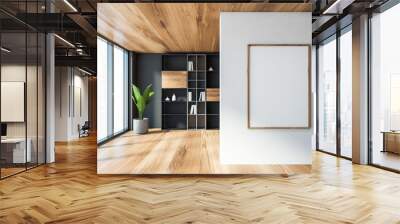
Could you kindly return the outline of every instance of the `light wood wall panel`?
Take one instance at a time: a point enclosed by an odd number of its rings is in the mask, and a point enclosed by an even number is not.
[[[311,4],[307,3],[98,3],[97,30],[99,34],[131,51],[147,53],[186,52],[219,52],[219,20],[220,12],[310,12],[312,9]]]
[[[186,71],[162,71],[162,88],[187,88],[187,80],[188,75]]]
[[[220,98],[219,90],[221,89],[218,88],[207,88],[206,95],[206,101],[213,102],[219,102]]]

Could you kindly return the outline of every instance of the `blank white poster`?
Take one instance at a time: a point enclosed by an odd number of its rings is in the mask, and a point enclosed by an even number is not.
[[[24,114],[25,88],[24,82],[1,82],[1,122],[24,122]]]
[[[249,45],[249,56],[248,60],[249,72],[249,80],[248,93],[249,105],[248,124],[249,128],[310,128],[310,73],[310,45]]]

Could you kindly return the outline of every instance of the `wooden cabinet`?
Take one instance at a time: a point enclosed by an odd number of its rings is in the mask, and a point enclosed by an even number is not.
[[[211,102],[219,102],[220,99],[219,94],[219,90],[221,89],[217,88],[207,88],[206,95],[206,101]]]
[[[162,88],[187,88],[188,81],[187,80],[188,75],[186,71],[162,71]]]
[[[383,151],[386,152],[390,152],[398,154],[400,154],[400,133],[398,132],[383,132],[384,146]]]

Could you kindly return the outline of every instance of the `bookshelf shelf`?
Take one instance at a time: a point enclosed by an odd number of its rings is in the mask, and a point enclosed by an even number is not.
[[[161,101],[164,103],[188,103],[185,101]]]

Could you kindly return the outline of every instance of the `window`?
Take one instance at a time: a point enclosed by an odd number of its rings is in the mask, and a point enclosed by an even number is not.
[[[319,60],[318,61],[319,65],[318,78],[318,147],[321,150],[332,153],[336,153],[336,74],[336,40],[337,39],[333,38],[325,43],[319,46],[318,51]]]
[[[99,143],[111,138],[116,135],[123,132],[128,129],[128,100],[130,99],[128,96],[128,53],[127,51],[100,38],[98,38],[97,51],[97,67],[97,83],[98,87],[97,114],[98,119],[97,123],[97,138]]]
[[[340,150],[341,156],[352,158],[352,38],[351,25],[340,37],[340,123],[340,144],[341,142]]]
[[[107,137],[108,124],[107,120],[108,114],[107,106],[108,98],[107,94],[109,90],[108,89],[107,81],[108,77],[108,65],[107,42],[99,38],[97,40],[97,83],[98,87],[97,96],[97,137],[98,141],[99,141]]]
[[[371,119],[370,130],[372,143],[371,147],[370,158],[372,164],[396,170],[400,170],[400,146],[398,142],[400,135],[400,65],[399,61],[400,43],[400,33],[398,27],[398,21],[400,21],[400,3],[381,13],[373,15],[371,19],[371,38],[372,42],[371,57],[372,60],[371,65],[372,66],[370,84],[371,88],[370,109],[370,121]]]
[[[124,83],[125,85],[124,78],[125,74],[124,73],[124,51],[120,48],[114,45],[114,83],[113,81],[114,87],[113,101],[114,103],[114,128],[113,133],[115,134],[120,132],[124,130],[124,113],[125,107],[124,103],[125,99],[124,94]]]
[[[390,113],[389,118],[390,126],[390,130],[400,130],[400,79],[400,73],[398,74],[394,73],[396,74],[390,74],[390,102],[389,107]]]
[[[128,129],[128,100],[130,99],[128,96],[128,52],[117,46],[114,46],[114,55],[113,53],[114,61],[113,66],[114,70],[113,77],[113,101],[114,107],[113,114],[114,118],[113,129],[113,134],[118,134]]]
[[[351,159],[352,155],[352,25],[350,24],[318,45],[317,58],[318,70],[317,79],[318,77],[317,88],[318,86],[317,101],[318,118],[317,125],[317,145],[319,150],[340,156],[346,158]]]

